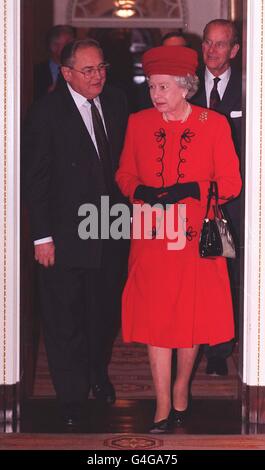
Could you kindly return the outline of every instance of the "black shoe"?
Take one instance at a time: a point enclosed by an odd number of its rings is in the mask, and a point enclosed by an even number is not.
[[[63,417],[63,424],[66,429],[70,431],[71,430],[76,428],[79,427],[80,423],[80,419],[79,419],[75,416],[69,415],[67,415]]]
[[[224,376],[228,375],[228,371],[227,362],[225,358],[217,357],[218,356],[214,356],[209,358],[208,359],[206,370],[207,375],[217,375]]]
[[[154,434],[170,433],[170,423],[168,419],[164,419],[157,422],[154,422],[151,427],[149,431],[149,433]]]
[[[185,410],[181,411],[172,408],[169,416],[169,420],[172,426],[174,426],[181,427],[185,425],[187,416],[188,414],[188,406]]]
[[[77,428],[81,425],[82,411],[82,405],[78,403],[68,403],[70,404],[66,404],[62,405],[61,410],[61,416],[63,425],[68,432]]]
[[[111,382],[109,381],[108,381],[101,384],[96,384],[92,385],[92,392],[95,399],[108,404],[114,404],[116,400],[116,395],[115,390]]]

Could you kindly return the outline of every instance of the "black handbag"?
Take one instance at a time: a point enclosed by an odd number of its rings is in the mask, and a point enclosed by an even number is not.
[[[214,258],[220,256],[231,258],[235,258],[236,254],[235,245],[227,219],[225,218],[222,210],[218,203],[218,187],[216,182],[211,182],[208,196],[206,212],[201,232],[199,244],[199,252],[201,257],[206,258]],[[215,205],[213,206],[214,218],[210,219],[208,216],[213,197],[215,200]]]

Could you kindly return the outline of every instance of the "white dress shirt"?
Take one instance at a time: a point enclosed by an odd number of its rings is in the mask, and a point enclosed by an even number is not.
[[[86,98],[78,93],[67,83],[68,88],[77,107],[80,113],[88,131],[96,149],[98,154],[97,145],[93,125],[91,111],[91,105]],[[106,134],[107,134],[103,114],[99,97],[94,98],[94,102],[99,112],[102,119]]]
[[[224,73],[219,76],[220,81],[218,82],[217,87],[218,92],[221,100],[222,100],[224,94],[231,75],[231,67],[229,67]],[[207,106],[209,109],[210,103],[210,97],[211,91],[214,85],[214,78],[216,78],[209,70],[206,66],[205,71],[205,88],[206,94]]]
[[[67,83],[68,88],[75,103],[81,115],[85,125],[89,133],[98,154],[97,145],[93,125],[91,111],[91,105],[86,98],[78,93]],[[105,130],[107,135],[103,114],[99,97],[94,98],[94,102],[101,116]],[[34,241],[34,245],[39,245],[45,243],[52,242],[53,240],[51,236],[43,238]]]

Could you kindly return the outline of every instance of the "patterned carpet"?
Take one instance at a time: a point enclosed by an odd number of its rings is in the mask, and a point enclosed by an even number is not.
[[[133,399],[154,398],[154,393],[146,349],[145,345],[135,344],[124,344],[118,336],[114,346],[112,360],[110,367],[110,377],[115,386],[118,399]],[[193,396],[197,398],[209,397],[212,398],[218,398],[237,399],[238,395],[238,386],[236,362],[237,354],[236,352],[228,360],[229,374],[227,377],[219,377],[209,376],[205,374],[205,368],[206,364],[204,356],[201,359],[197,367],[193,382],[192,391]],[[42,339],[40,342],[35,383],[33,397],[50,397],[55,395],[49,374],[46,353]]]

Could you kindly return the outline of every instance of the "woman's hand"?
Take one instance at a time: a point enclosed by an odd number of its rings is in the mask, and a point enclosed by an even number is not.
[[[196,199],[200,199],[200,191],[199,186],[197,182],[191,182],[189,183],[177,183],[171,186],[157,188],[149,186],[141,185],[138,186],[135,191],[134,196],[135,199],[139,199],[146,203],[150,204],[152,206],[156,204],[161,204],[165,209],[167,204],[173,204],[178,202],[188,197],[192,197]]]
[[[168,204],[173,204],[178,202],[188,197],[191,197],[200,200],[200,191],[199,186],[197,182],[191,182],[189,183],[177,183],[171,186],[163,188],[160,195],[158,194],[156,203],[161,203],[164,207]]]
[[[139,185],[136,189],[134,194],[134,198],[137,199],[141,200],[146,203],[151,205],[152,206],[160,202],[158,198],[158,194],[163,194],[164,190],[164,188],[157,188],[150,186],[143,185]]]

